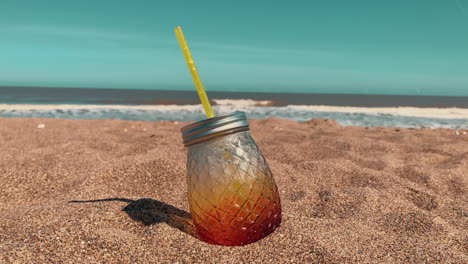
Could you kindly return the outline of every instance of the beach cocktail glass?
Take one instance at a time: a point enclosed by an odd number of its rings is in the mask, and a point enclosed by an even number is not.
[[[276,185],[269,168],[261,152],[249,132],[249,125],[244,112],[236,112],[216,117],[202,83],[183,33],[181,27],[176,27],[175,32],[202,104],[208,119],[193,123],[182,128],[184,144],[188,149],[187,170],[188,198],[194,225],[200,238],[208,243],[232,246],[249,244],[258,240],[273,232],[279,225],[281,221],[281,210],[280,199]]]
[[[208,243],[231,246],[245,245],[259,240],[273,232],[279,225],[281,221],[281,206],[278,190],[271,172],[262,154],[249,132],[249,125],[244,112],[236,112],[216,117],[193,123],[182,128],[184,143],[188,150],[187,169],[188,198],[194,225],[200,238]]]

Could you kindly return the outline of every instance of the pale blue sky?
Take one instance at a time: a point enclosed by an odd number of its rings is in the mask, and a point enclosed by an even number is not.
[[[374,1],[227,1],[135,1],[0,0],[0,85],[115,88],[190,90],[194,88],[173,30],[178,25],[182,26],[207,91],[242,91],[348,93],[468,95],[468,0]]]

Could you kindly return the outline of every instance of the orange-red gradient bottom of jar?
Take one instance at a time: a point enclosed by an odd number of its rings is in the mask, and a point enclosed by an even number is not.
[[[255,242],[271,234],[281,224],[281,208],[280,199],[276,185],[267,179],[266,183],[261,184],[255,183],[253,186],[233,184],[220,195],[209,193],[209,195],[203,195],[197,190],[192,190],[189,199],[194,225],[200,238],[204,241],[213,244],[231,246],[237,246],[244,245]]]

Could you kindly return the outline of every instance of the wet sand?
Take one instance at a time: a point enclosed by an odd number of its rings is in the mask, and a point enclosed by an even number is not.
[[[197,239],[191,225],[186,198],[185,165],[186,153],[181,141],[180,128],[186,123],[107,120],[13,119],[0,118],[0,263],[221,263],[468,263],[468,130],[448,130],[342,127],[333,121],[313,120],[303,123],[277,119],[251,120],[251,132],[271,167],[281,194],[283,209],[282,226],[265,239],[245,247],[225,247],[209,245]]]

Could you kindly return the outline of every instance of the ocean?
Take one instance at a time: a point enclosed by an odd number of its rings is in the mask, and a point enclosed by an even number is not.
[[[315,94],[281,93],[213,92],[208,91],[208,95],[213,103],[214,111],[218,114],[240,111],[245,111],[250,119],[260,119],[274,117],[295,120],[300,122],[316,118],[333,119],[345,126],[372,126],[414,128],[439,128],[468,129],[468,97],[434,96],[365,95],[349,94]],[[195,91],[130,90],[120,89],[60,88],[32,87],[0,87],[0,117],[17,118],[34,117],[80,119],[112,119],[158,121],[162,120],[189,121],[206,119]]]

